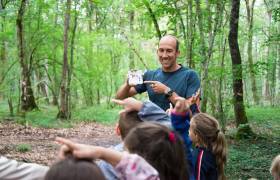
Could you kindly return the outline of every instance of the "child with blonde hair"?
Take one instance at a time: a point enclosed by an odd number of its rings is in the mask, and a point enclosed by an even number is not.
[[[223,133],[221,132],[218,121],[213,117],[205,113],[199,113],[192,116],[189,109],[190,103],[185,101],[183,98],[178,98],[175,107],[171,113],[171,121],[174,129],[180,133],[185,141],[186,147],[190,152],[192,147],[191,148],[190,139],[195,147],[192,153],[192,162],[188,162],[193,166],[194,175],[196,180],[218,180],[216,179],[222,180],[226,179],[224,171],[227,157],[226,155],[227,151],[227,147],[225,137]]]
[[[276,156],[273,160],[271,165],[270,172],[274,178],[274,180],[280,180],[280,154]]]

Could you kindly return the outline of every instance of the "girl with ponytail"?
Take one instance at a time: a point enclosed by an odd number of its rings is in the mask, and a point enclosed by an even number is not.
[[[224,171],[227,158],[227,146],[224,134],[221,132],[218,121],[213,117],[205,113],[199,113],[192,116],[189,110],[190,104],[183,99],[178,99],[174,108],[171,113],[171,121],[174,128],[177,131],[182,135],[187,149],[191,149],[192,148],[189,141],[192,141],[194,148],[192,152],[192,162],[188,163],[192,165],[193,169],[194,178],[197,180],[224,180],[226,179]]]

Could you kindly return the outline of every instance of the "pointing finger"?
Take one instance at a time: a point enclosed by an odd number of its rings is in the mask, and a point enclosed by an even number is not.
[[[62,144],[67,145],[70,149],[74,149],[77,148],[75,144],[76,143],[74,143],[71,141],[67,139],[59,137],[58,137],[54,140]]]
[[[120,105],[124,105],[124,101],[122,100],[116,99],[112,99],[112,103],[113,102]]]
[[[145,81],[142,83],[149,84],[154,84],[158,82],[159,81]]]
[[[125,109],[121,110],[117,113],[120,115],[123,113],[127,112],[126,111]]]

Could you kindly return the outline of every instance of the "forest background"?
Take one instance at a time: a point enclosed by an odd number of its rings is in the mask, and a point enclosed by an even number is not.
[[[82,121],[97,121],[103,123],[111,124],[115,122],[118,110],[111,102],[117,90],[125,80],[128,70],[133,69],[147,70],[160,67],[156,55],[157,43],[164,34],[172,34],[179,38],[181,55],[178,59],[179,63],[196,70],[201,77],[202,91],[202,111],[212,114],[219,120],[230,144],[229,163],[227,174],[232,177],[241,178],[257,177],[266,179],[270,177],[268,171],[271,160],[279,152],[280,120],[280,13],[280,2],[276,0],[234,0],[230,1],[218,0],[112,0],[105,1],[96,0],[0,0],[0,122],[13,121],[28,126],[53,127],[60,128]],[[240,53],[240,62],[231,53],[232,48],[229,44],[234,35],[230,33],[232,29],[233,6],[240,1],[239,16],[238,40]],[[147,95],[137,95],[137,99],[147,99]]]

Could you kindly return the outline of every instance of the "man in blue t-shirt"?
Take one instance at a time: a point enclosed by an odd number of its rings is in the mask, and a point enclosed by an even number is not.
[[[162,37],[159,43],[157,53],[160,64],[161,63],[162,67],[156,70],[148,71],[143,75],[144,84],[133,86],[128,85],[127,80],[120,88],[117,92],[116,97],[118,99],[122,99],[133,96],[138,93],[142,93],[147,91],[150,100],[159,106],[164,110],[168,109],[170,103],[175,104],[176,98],[181,97],[188,99],[196,93],[200,87],[200,81],[198,76],[196,72],[177,63],[177,58],[180,54],[179,47],[179,43],[175,36],[167,35]]]

